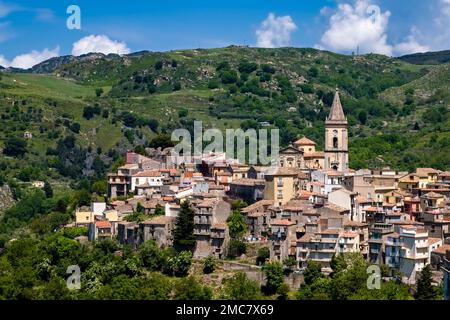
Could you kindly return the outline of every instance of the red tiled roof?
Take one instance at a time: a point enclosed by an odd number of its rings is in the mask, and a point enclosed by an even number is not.
[[[97,221],[95,224],[96,227],[99,228],[111,228],[112,226],[112,224],[108,221]]]
[[[139,172],[135,174],[131,175],[134,177],[160,177],[161,175],[159,171],[153,170],[147,170],[145,171]]]
[[[315,145],[317,144],[313,141],[304,136],[300,139],[294,142],[294,145]]]
[[[292,221],[285,219],[281,219],[279,220],[275,220],[271,222],[271,225],[275,225],[288,226],[295,225],[296,223]]]

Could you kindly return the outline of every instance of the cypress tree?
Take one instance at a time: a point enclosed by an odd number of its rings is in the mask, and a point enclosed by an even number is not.
[[[414,297],[418,300],[431,300],[436,298],[436,291],[434,287],[432,285],[432,273],[430,268],[430,264],[424,267],[424,268],[421,272],[420,277],[417,283],[417,291]]]
[[[180,212],[176,220],[174,234],[174,240],[175,244],[184,247],[191,247],[195,245],[196,239],[194,235],[194,211],[191,207],[189,202],[186,201],[181,204],[180,208]]]

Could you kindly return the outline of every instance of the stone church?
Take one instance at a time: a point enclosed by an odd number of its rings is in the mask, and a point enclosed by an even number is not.
[[[348,124],[347,119],[344,114],[342,105],[340,99],[338,90],[336,90],[329,116],[325,120],[325,152],[316,151],[316,143],[308,138],[304,137],[296,141],[286,148],[280,150],[279,161],[279,167],[297,168],[306,170],[331,169],[337,171],[346,171],[348,168]]]

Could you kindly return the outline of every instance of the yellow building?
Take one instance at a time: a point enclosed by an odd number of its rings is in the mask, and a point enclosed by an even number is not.
[[[288,168],[277,168],[275,172],[266,173],[265,178],[265,188],[264,199],[274,201],[274,206],[281,206],[285,204],[295,197],[299,189],[299,174],[301,174],[299,170],[295,168]]]
[[[94,222],[95,218],[94,212],[90,211],[76,211],[75,216],[75,221],[77,226],[87,225],[90,223]]]
[[[398,184],[398,188],[402,190],[409,191],[410,191],[419,187],[420,180],[418,175],[414,173],[409,173],[399,178]]]
[[[419,180],[419,188],[427,188],[427,184],[430,183],[434,183],[438,181],[438,179],[440,171],[432,168],[417,168],[416,171],[416,175],[418,176]]]

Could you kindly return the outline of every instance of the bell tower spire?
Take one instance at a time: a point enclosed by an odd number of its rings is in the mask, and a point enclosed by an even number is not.
[[[343,171],[348,169],[348,123],[344,113],[340,98],[339,91],[337,87],[329,115],[326,119],[325,124],[325,169],[331,169],[339,171]]]

